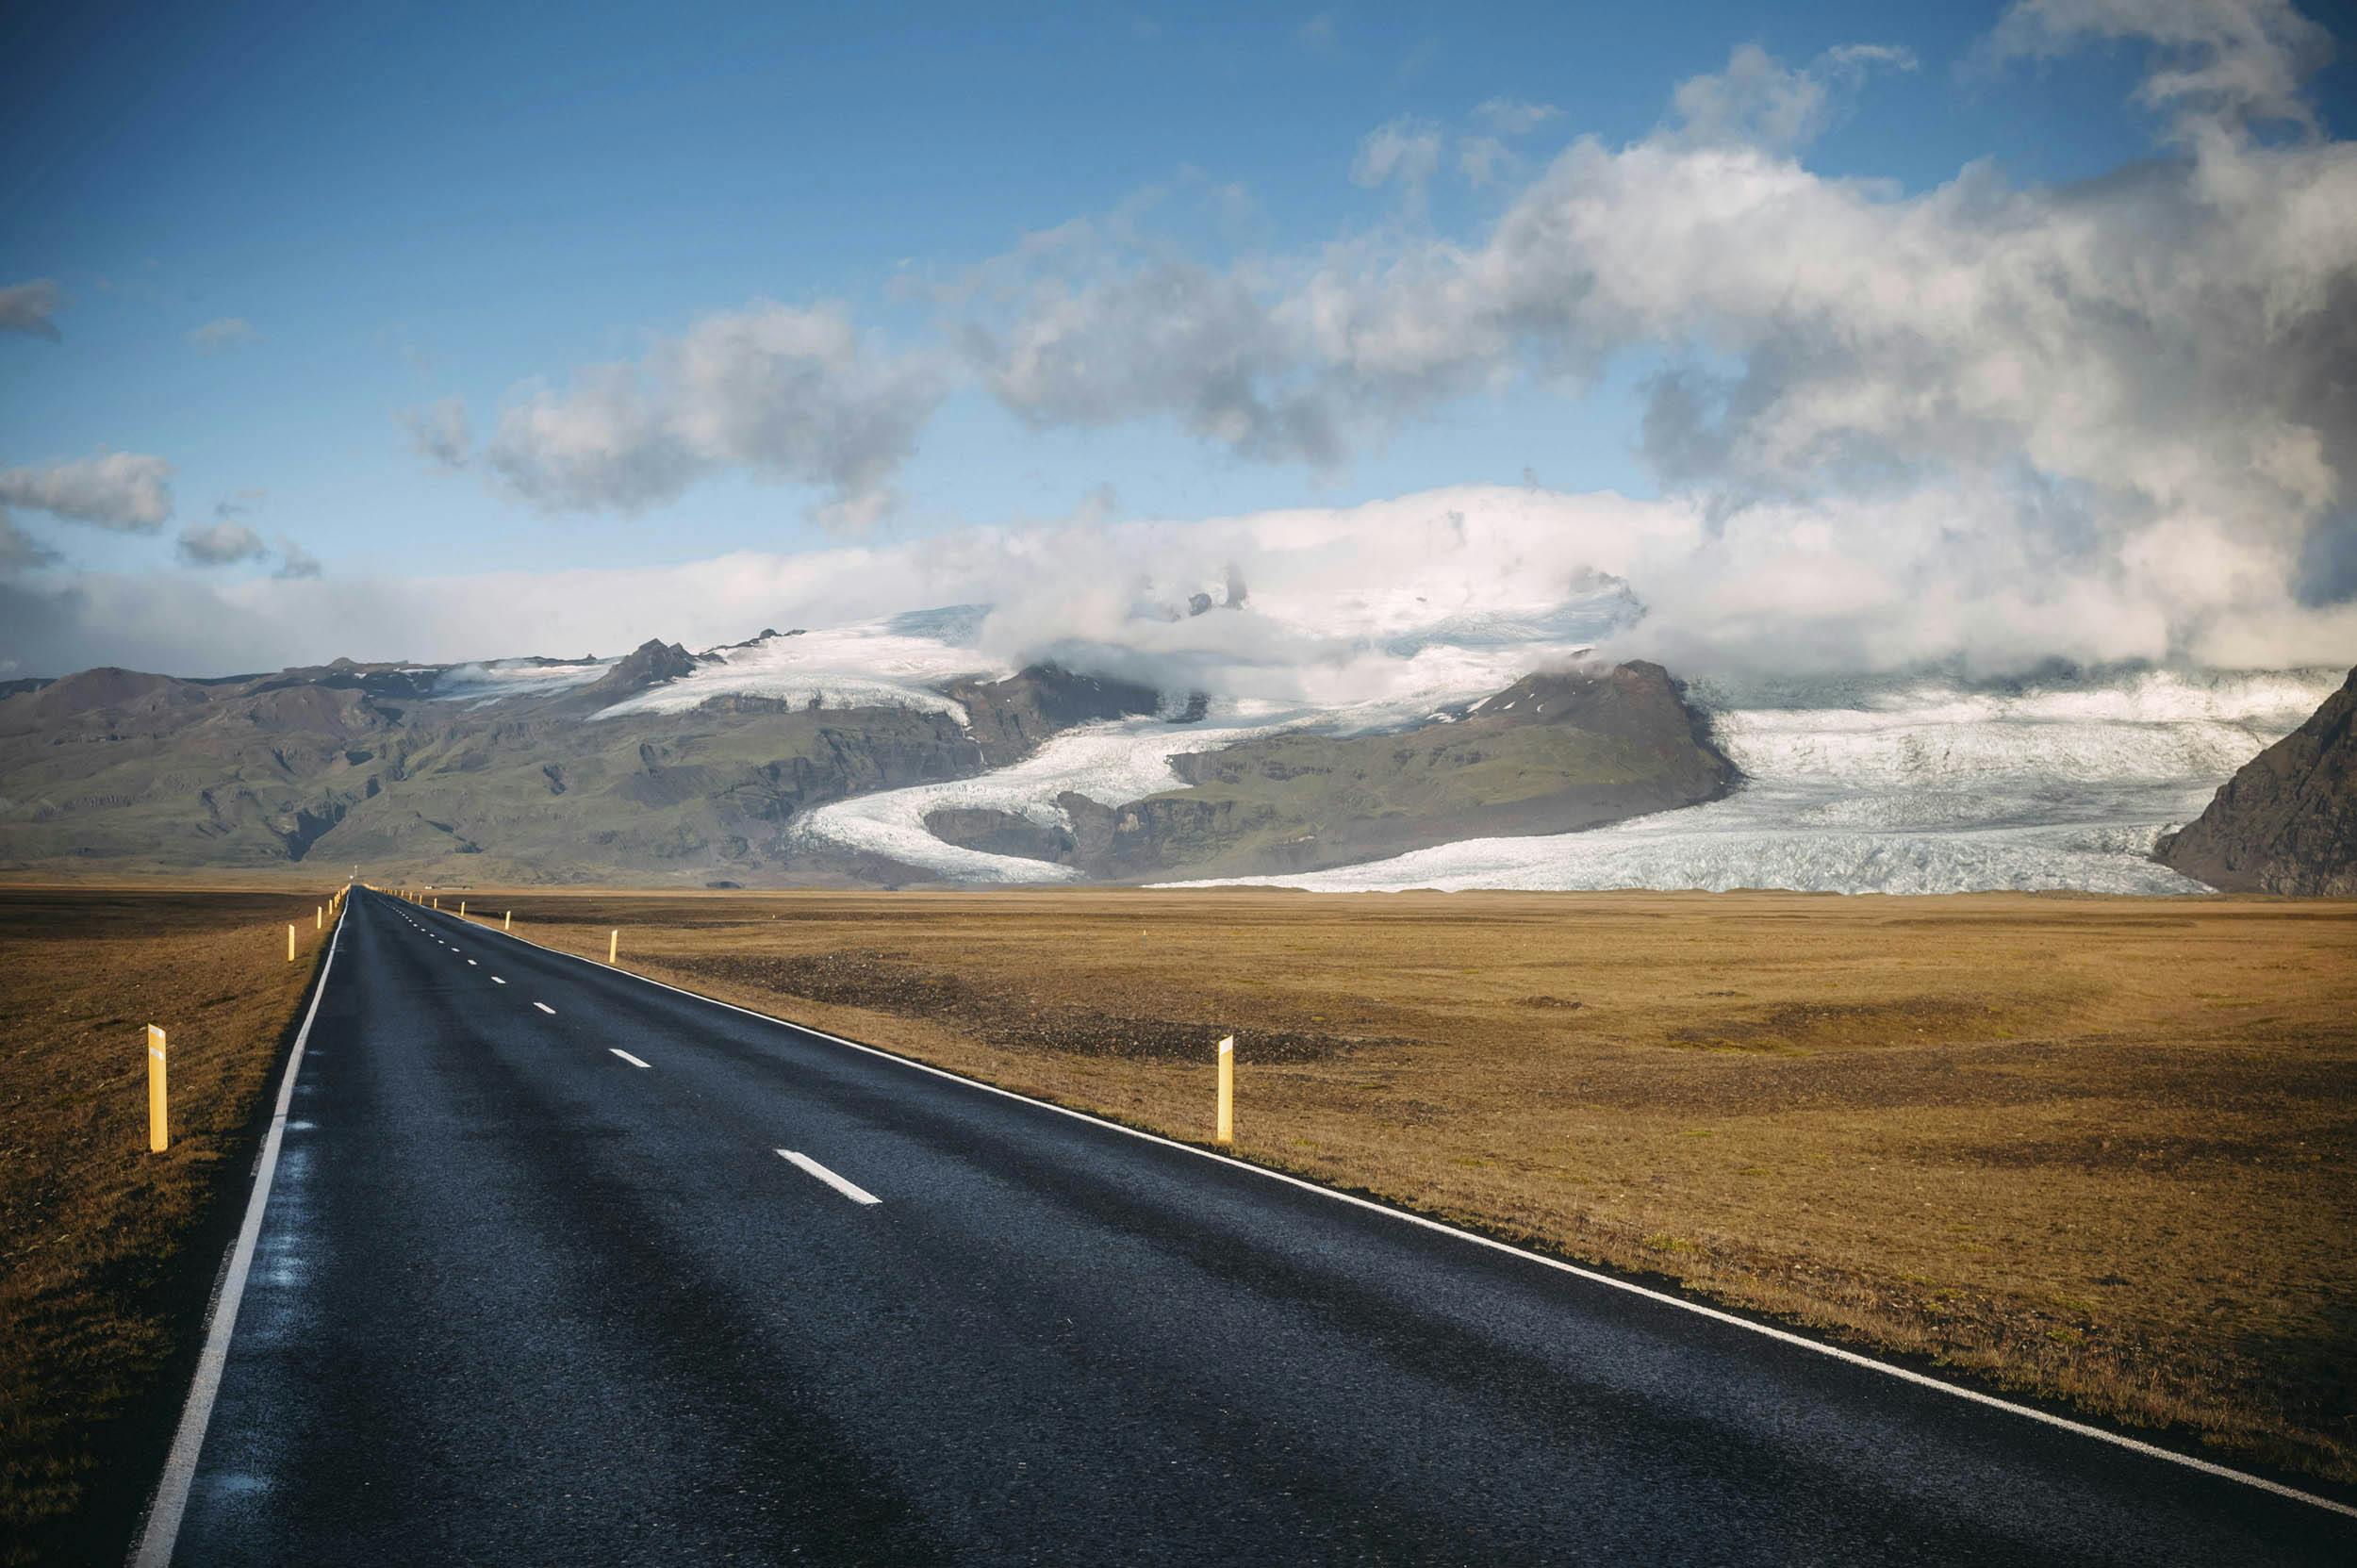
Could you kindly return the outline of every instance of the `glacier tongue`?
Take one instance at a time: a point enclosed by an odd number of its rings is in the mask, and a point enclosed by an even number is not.
[[[1937,681],[1848,678],[1747,690],[1697,683],[1692,695],[1711,711],[1721,745],[1747,774],[1747,784],[1728,800],[1589,832],[1542,837],[1471,839],[1369,864],[1310,874],[1235,881],[1322,890],[1691,888],[1907,893],[2065,889],[2118,893],[2192,893],[2201,886],[2146,858],[2159,832],[2198,813],[2234,768],[2303,720],[2341,681],[2337,671],[2217,674],[2150,672],[1999,685]]]

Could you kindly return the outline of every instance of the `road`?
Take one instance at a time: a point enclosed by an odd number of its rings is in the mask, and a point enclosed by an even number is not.
[[[2357,1520],[1969,1400],[1262,1174],[944,1077],[364,892],[354,895],[294,1083],[282,1146],[179,1527],[173,1560],[187,1564],[325,1562],[1304,1563],[2306,1562],[2357,1560]]]

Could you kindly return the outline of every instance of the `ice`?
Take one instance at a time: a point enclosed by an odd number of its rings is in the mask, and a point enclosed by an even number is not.
[[[599,718],[636,713],[674,713],[691,710],[720,695],[758,696],[803,707],[891,707],[947,714],[964,723],[964,710],[939,688],[959,676],[1004,677],[1015,671],[971,646],[985,607],[959,605],[840,627],[764,637],[745,645],[714,650],[719,661],[601,711]]]
[[[1937,893],[2006,889],[2159,894],[2201,892],[2202,887],[2147,858],[2159,833],[2198,814],[2231,772],[2301,721],[2341,683],[2337,670],[2256,674],[2143,673],[1995,688],[1953,682],[1846,678],[1746,692],[1698,685],[1693,695],[1711,705],[1720,742],[1748,779],[1730,799],[1590,832],[1542,837],[1470,839],[1369,864],[1302,875],[1232,881],[1329,891],[1437,889],[1770,888],[1852,893]]]
[[[1052,863],[972,850],[943,842],[923,825],[926,814],[945,807],[987,808],[1021,815],[1043,824],[1063,825],[1065,814],[1052,802],[1067,790],[1112,806],[1181,784],[1168,759],[1178,753],[1211,750],[1268,733],[1277,725],[1265,722],[1180,724],[1159,718],[1140,718],[1082,727],[1056,736],[1025,761],[978,777],[870,794],[829,803],[805,817],[801,830],[821,843],[874,852],[958,880],[983,882],[1067,881],[1078,873]]]

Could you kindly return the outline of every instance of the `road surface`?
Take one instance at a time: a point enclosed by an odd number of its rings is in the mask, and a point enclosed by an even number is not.
[[[2351,1562],[2357,1520],[1925,1387],[1440,1230],[709,1003],[363,891],[354,895],[297,1075],[256,1245],[177,1527],[150,1534],[177,1562],[1317,1563]]]

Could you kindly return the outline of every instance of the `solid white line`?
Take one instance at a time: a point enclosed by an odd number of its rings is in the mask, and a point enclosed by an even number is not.
[[[536,1000],[533,1005],[546,1014],[554,1015],[554,1009],[542,1002]]]
[[[646,1069],[650,1067],[649,1064],[632,1054],[618,1048],[609,1048],[611,1053],[635,1067]]]
[[[1494,1239],[1408,1211],[996,1085],[887,1050],[534,942],[523,936],[503,933],[507,939],[693,999],[806,1034],[910,1069],[1037,1108],[1442,1234],[1610,1289],[1644,1298],[1930,1390],[2157,1460],[2356,1519],[2357,1507],[2266,1478],[1981,1392]]]
[[[864,1189],[836,1174],[816,1161],[800,1153],[779,1147],[775,1152],[799,1169],[824,1182],[853,1201],[865,1205],[877,1205],[881,1200]]]
[[[288,1115],[293,1087],[339,942],[345,914],[341,914],[282,1078],[272,1114],[258,1159],[255,1180],[230,1261],[210,1309],[206,1340],[177,1429],[140,1535],[133,1568],[168,1568],[188,1502],[260,1230]]]

